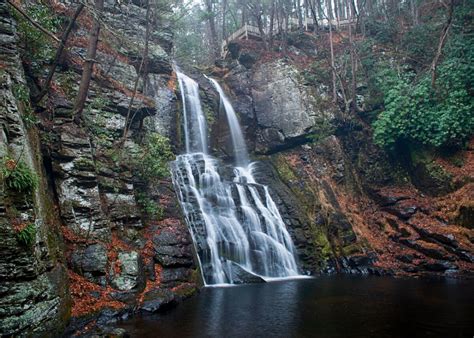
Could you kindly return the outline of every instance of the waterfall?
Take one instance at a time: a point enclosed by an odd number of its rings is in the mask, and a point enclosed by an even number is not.
[[[231,134],[235,157],[236,165],[239,166],[245,166],[249,164],[249,160],[247,148],[245,142],[241,128],[235,112],[232,105],[226,96],[224,92],[218,82],[214,79],[210,78],[206,76],[212,83],[218,92],[220,97],[220,102],[224,107],[226,114]]]
[[[177,70],[183,109],[183,126],[187,153],[178,156],[171,166],[173,181],[197,252],[203,278],[206,285],[239,283],[271,278],[286,277],[298,275],[293,243],[276,205],[271,196],[268,187],[257,182],[254,177],[255,163],[250,163],[244,137],[234,110],[217,81],[209,79],[219,92],[222,105],[226,113],[232,139],[236,164],[230,170],[217,159],[208,154],[207,143],[207,127],[199,96],[199,88],[196,82]]]

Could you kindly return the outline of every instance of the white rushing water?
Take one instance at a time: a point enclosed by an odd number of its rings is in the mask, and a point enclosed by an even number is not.
[[[207,143],[207,127],[199,96],[199,88],[196,82],[181,72],[177,72],[183,107],[183,126],[185,137],[186,153],[179,156],[172,164],[173,179],[199,258],[202,274],[206,285],[219,284],[230,284],[255,281],[259,276],[265,279],[294,276],[298,275],[293,243],[275,203],[270,195],[268,187],[257,183],[252,175],[256,164],[250,163],[242,131],[233,107],[216,80],[209,79],[219,92],[221,101],[226,113],[233,144],[236,165],[227,174],[234,177],[226,181],[221,175],[227,169],[219,161],[208,154]]]

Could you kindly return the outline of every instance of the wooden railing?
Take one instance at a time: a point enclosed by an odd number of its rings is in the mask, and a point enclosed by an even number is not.
[[[249,24],[245,24],[245,25],[238,29],[228,37],[222,41],[221,48],[221,53],[222,57],[225,57],[227,53],[227,45],[232,41],[244,38],[247,39],[250,37],[260,38],[260,32],[258,28]],[[352,22],[349,20],[331,20],[323,19],[317,22],[321,27],[329,27],[329,22],[331,22],[331,26],[340,27],[348,26]],[[308,27],[314,25],[314,20],[308,17],[303,19],[303,25],[306,30],[308,30]],[[287,25],[291,28],[298,27],[300,21],[296,18],[290,18]],[[281,26],[277,23],[274,23],[273,28],[273,32],[279,34],[279,27],[287,27],[284,21]],[[269,34],[270,27],[264,29],[264,34]]]

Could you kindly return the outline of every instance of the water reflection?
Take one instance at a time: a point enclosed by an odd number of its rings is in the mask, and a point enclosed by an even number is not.
[[[138,318],[123,324],[133,337],[349,337],[472,337],[474,330],[474,300],[472,282],[457,281],[453,283],[440,281],[400,280],[388,278],[365,278],[332,277],[307,280],[286,281],[226,288],[207,288],[198,296],[188,301],[166,314],[144,318]]]

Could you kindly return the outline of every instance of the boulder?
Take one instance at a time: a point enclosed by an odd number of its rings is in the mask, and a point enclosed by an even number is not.
[[[112,268],[111,274],[112,276],[111,283],[114,288],[123,291],[128,291],[134,289],[140,289],[144,286],[145,276],[142,262],[140,257],[138,253],[134,251],[130,252],[122,252],[118,254],[118,261],[120,273],[115,274]]]
[[[155,260],[165,267],[174,267],[183,266],[190,267],[193,263],[193,259],[192,244],[188,234],[180,232],[175,229],[169,228],[164,229],[158,234],[153,237],[153,242],[155,253]]]
[[[316,123],[322,120],[327,121],[332,119],[332,114],[319,109],[315,95],[309,87],[305,85],[301,74],[297,68],[279,60],[273,62],[263,63],[256,67],[253,76],[252,94],[255,113],[258,125],[256,150],[265,153],[300,143],[315,130]]]
[[[143,303],[140,307],[141,312],[153,313],[157,312],[169,306],[173,305],[177,302],[176,297],[172,291],[165,289],[161,289],[157,290],[153,290],[145,294]]]
[[[105,275],[106,271],[107,261],[107,251],[105,246],[101,244],[93,244],[85,248],[74,251],[71,256],[71,262],[73,269],[79,272],[87,272],[91,273],[95,275]]]
[[[165,285],[172,286],[179,284],[183,282],[188,282],[191,277],[191,270],[187,268],[180,267],[178,268],[164,268],[161,274],[161,283]]]
[[[234,283],[235,284],[239,284],[260,283],[264,283],[265,281],[263,278],[250,272],[249,272],[243,268],[238,264],[234,262],[230,262],[232,266],[232,270],[231,271],[232,276],[228,276]]]

